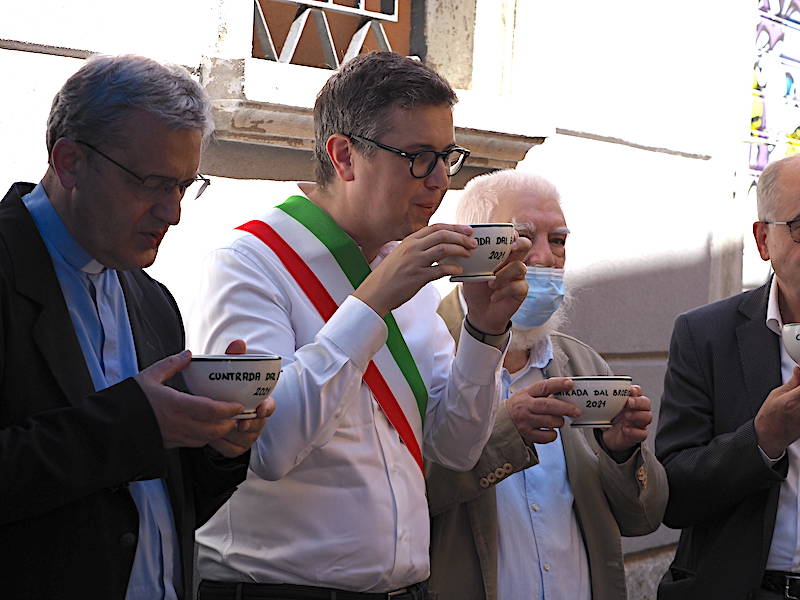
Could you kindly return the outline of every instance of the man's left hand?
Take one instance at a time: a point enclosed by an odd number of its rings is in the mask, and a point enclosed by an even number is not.
[[[630,395],[624,408],[612,421],[612,427],[602,433],[603,443],[608,451],[617,453],[629,451],[642,442],[647,438],[647,427],[652,421],[651,400],[643,395],[641,387],[637,385],[632,385]]]
[[[209,445],[227,458],[234,458],[246,452],[257,439],[268,418],[275,410],[275,401],[271,397],[262,401],[256,409],[256,417],[249,419],[242,419],[238,421],[236,428],[226,435],[210,442]]]
[[[257,408],[255,418],[238,420],[237,427],[226,435],[210,442],[209,445],[222,455],[228,458],[234,458],[246,452],[257,439],[268,418],[275,410],[275,400],[270,397],[262,401]],[[231,342],[226,349],[226,354],[246,354],[246,343],[242,340],[238,339]]]
[[[479,330],[489,334],[499,334],[504,332],[511,317],[517,310],[527,295],[528,287],[525,277],[526,267],[523,261],[530,251],[531,243],[527,238],[517,237],[512,245],[510,254],[507,260],[495,273],[495,279],[487,282],[463,283],[462,291],[468,309],[468,317],[471,324]]]

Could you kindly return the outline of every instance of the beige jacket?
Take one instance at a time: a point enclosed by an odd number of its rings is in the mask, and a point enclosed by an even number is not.
[[[497,596],[497,510],[494,484],[508,475],[537,464],[536,454],[520,437],[507,411],[500,407],[493,432],[476,466],[466,474],[450,471],[432,463],[427,464],[428,497],[432,520],[431,539],[431,572],[430,587],[433,600],[495,600]],[[617,464],[599,447],[592,430],[564,427],[561,432],[570,484],[575,498],[575,510],[588,555],[593,600],[622,600],[626,598],[626,585],[620,536],[644,535],[655,530],[661,522],[667,499],[667,483],[664,470],[647,447],[643,446],[625,463]],[[609,374],[609,367],[595,351],[575,338],[555,332],[551,337],[554,358],[545,370],[548,377],[579,375]],[[439,311],[451,331],[458,333],[463,313],[455,291],[442,301]]]

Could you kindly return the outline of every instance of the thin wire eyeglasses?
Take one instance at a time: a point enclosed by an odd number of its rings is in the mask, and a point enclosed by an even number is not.
[[[414,178],[423,179],[429,176],[436,166],[438,159],[442,159],[448,170],[448,176],[452,177],[460,171],[470,153],[468,149],[457,146],[441,152],[430,150],[424,150],[416,152],[406,152],[359,135],[345,133],[344,135],[352,140],[371,144],[379,148],[396,154],[408,160],[410,173]]]
[[[150,196],[168,196],[172,194],[174,189],[177,187],[182,198],[189,187],[198,182],[203,182],[193,199],[196,199],[200,197],[211,183],[211,180],[199,174],[192,178],[182,181],[177,181],[176,179],[157,175],[150,175],[143,177],[134,172],[109,156],[91,144],[78,140],[74,142],[87,147],[124,171],[130,175],[138,181],[144,193]]]
[[[789,221],[759,221],[766,225],[785,225],[788,227],[790,236],[792,240],[796,243],[800,243],[800,217]]]

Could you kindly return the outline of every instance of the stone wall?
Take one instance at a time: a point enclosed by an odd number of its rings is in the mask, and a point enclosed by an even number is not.
[[[674,545],[659,547],[626,555],[625,567],[627,582],[628,600],[656,600],[657,585],[663,575],[666,571],[674,555],[675,549]]]

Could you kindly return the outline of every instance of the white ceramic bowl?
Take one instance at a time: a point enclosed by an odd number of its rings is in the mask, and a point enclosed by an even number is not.
[[[556,395],[556,396],[577,406],[581,411],[580,417],[572,420],[571,425],[575,427],[588,427],[605,428],[610,427],[612,419],[622,410],[629,397],[632,380],[630,376],[577,376],[571,378],[574,383],[573,389]]]
[[[800,323],[789,323],[782,326],[782,340],[784,347],[789,355],[796,363],[800,364]]]
[[[514,228],[512,223],[481,223],[469,225],[473,228],[473,237],[478,241],[478,246],[472,250],[469,257],[449,257],[439,262],[446,264],[457,264],[462,266],[463,274],[451,277],[449,281],[460,282],[488,281],[494,278],[494,270],[507,259],[514,237]]]
[[[241,403],[246,410],[235,418],[254,418],[257,406],[271,393],[278,381],[281,365],[281,358],[275,355],[265,354],[242,354],[240,355],[196,355],[192,357],[191,364],[182,372],[186,385],[192,394],[209,397],[215,400]]]

